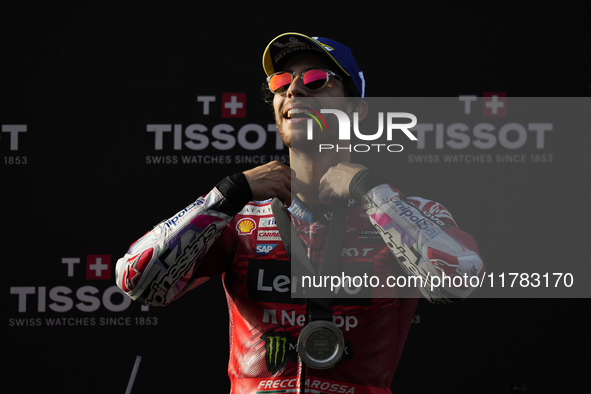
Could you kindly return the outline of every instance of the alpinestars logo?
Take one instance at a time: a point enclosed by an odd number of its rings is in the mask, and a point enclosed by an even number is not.
[[[297,344],[288,333],[283,332],[277,333],[272,331],[265,334],[263,334],[261,338],[265,341],[265,359],[268,370],[272,375],[282,371],[286,367],[288,359],[295,363],[297,360]]]

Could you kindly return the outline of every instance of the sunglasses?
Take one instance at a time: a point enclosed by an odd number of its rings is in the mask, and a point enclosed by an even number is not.
[[[326,87],[330,77],[334,77],[339,81],[343,82],[342,78],[331,71],[323,69],[310,69],[302,72],[295,72],[283,71],[275,73],[267,77],[267,81],[269,86],[270,91],[276,94],[282,94],[287,91],[296,76],[300,75],[304,86],[308,91],[314,92],[319,91]]]

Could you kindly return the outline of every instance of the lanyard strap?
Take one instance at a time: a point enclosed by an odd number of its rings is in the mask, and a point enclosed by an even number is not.
[[[308,257],[303,245],[287,211],[282,201],[274,197],[271,207],[286,251],[291,263],[292,270],[300,279],[304,274],[318,275],[322,276],[329,275],[337,275],[340,258],[340,254],[345,227],[347,202],[346,200],[335,200],[335,208],[332,217],[327,241],[325,245],[318,273],[316,273],[312,264]],[[332,316],[331,307],[334,299],[327,297],[320,298],[308,298],[311,308],[311,321],[319,320],[332,321]],[[328,289],[322,289],[323,292],[328,292]]]

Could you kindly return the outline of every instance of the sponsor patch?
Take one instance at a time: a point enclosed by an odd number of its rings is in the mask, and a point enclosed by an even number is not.
[[[352,237],[356,235],[357,231],[357,227],[351,226],[347,226],[346,228],[346,232],[347,236]]]
[[[184,216],[189,213],[197,207],[204,204],[205,200],[202,196],[200,198],[190,205],[183,210],[177,213],[174,217],[170,219],[165,222],[165,225],[169,228],[176,226],[177,224],[182,222]]]
[[[259,230],[257,234],[257,240],[260,241],[277,241],[281,240],[280,234],[278,230]]]
[[[239,235],[245,235],[252,234],[252,233],[256,228],[256,224],[253,219],[247,218],[243,218],[237,223],[236,228],[237,231]]]
[[[249,204],[244,207],[239,213],[243,215],[247,215],[262,216],[272,214],[271,206],[269,205],[261,205]]]
[[[267,369],[271,374],[275,374],[283,370],[287,364],[287,361],[297,362],[297,342],[286,332],[269,332],[262,335],[261,339],[265,342],[265,357]]]
[[[373,228],[369,229],[362,229],[360,230],[359,241],[361,243],[379,243],[383,242],[380,233],[377,229]]]
[[[268,218],[260,218],[259,222],[259,226],[260,228],[269,227],[276,227],[276,222],[274,217],[270,217]]]
[[[278,244],[259,244],[257,245],[256,246],[256,254],[259,255],[266,255],[270,253]]]

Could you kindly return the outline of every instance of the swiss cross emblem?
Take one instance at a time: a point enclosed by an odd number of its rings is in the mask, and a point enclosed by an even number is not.
[[[505,117],[507,109],[507,96],[506,92],[499,92],[493,93],[489,92],[485,92],[483,95],[483,117]]]
[[[221,118],[242,118],[246,117],[246,93],[222,93],[222,107]]]
[[[97,280],[95,279],[110,280],[111,278],[111,255],[87,255],[86,264],[86,279],[89,280]]]

